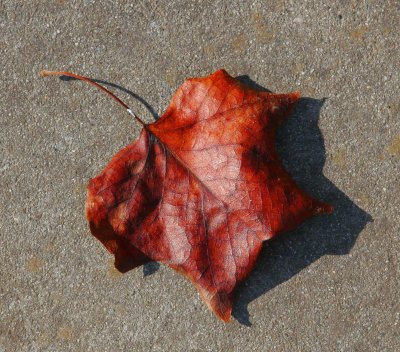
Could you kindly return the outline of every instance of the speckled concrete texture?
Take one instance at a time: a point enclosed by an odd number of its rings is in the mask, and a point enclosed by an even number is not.
[[[400,224],[400,151],[399,58],[400,6],[398,0],[272,1],[27,1],[5,0],[0,2],[1,95],[0,100],[0,256],[0,351],[383,351],[400,351]],[[90,234],[84,215],[86,186],[118,150],[138,136],[138,124],[108,97],[81,82],[39,77],[40,69],[69,70],[120,86],[110,87],[148,122],[164,111],[173,93],[186,77],[207,75],[221,67],[243,80],[276,92],[302,91],[304,97],[287,123],[280,129],[278,147],[287,168],[306,191],[336,206],[334,215],[314,218],[296,230],[266,244],[253,273],[238,291],[232,323],[226,325],[215,318],[202,302],[189,282],[167,267],[151,264],[123,275],[113,269],[111,256]]]

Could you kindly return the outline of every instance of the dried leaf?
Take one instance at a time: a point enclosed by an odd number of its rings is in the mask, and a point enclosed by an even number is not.
[[[86,215],[92,232],[115,257],[115,268],[124,272],[152,260],[162,262],[189,278],[198,290],[202,298],[216,315],[225,322],[230,320],[233,296],[236,287],[252,270],[263,242],[278,234],[293,229],[312,215],[332,212],[332,207],[309,196],[298,187],[283,167],[275,148],[276,129],[289,114],[300,97],[300,93],[274,94],[256,90],[236,80],[222,69],[207,77],[189,79],[177,90],[168,109],[158,121],[145,125],[138,139],[115,155],[103,171],[89,183]]]

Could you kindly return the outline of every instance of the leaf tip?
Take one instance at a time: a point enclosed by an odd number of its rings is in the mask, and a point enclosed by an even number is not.
[[[325,203],[319,203],[315,208],[314,212],[316,215],[319,214],[332,214],[334,210],[334,208],[332,205]]]
[[[295,91],[291,93],[292,96],[294,100],[297,100],[301,98],[301,92],[299,91]]]
[[[207,302],[211,309],[216,315],[217,317],[226,323],[230,322],[231,318],[232,306],[232,296],[229,294],[223,293],[221,292],[214,295],[210,302]]]

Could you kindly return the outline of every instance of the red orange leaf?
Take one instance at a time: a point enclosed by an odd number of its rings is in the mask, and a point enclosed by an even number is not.
[[[332,207],[305,194],[295,183],[283,167],[275,149],[275,135],[277,127],[288,115],[300,97],[300,93],[274,94],[255,90],[233,78],[222,69],[207,77],[189,79],[177,90],[167,110],[157,122],[145,125],[139,138],[116,155],[99,175],[89,182],[86,214],[92,232],[115,257],[115,265],[122,273],[150,260],[161,261],[190,279],[198,290],[202,298],[217,316],[226,322],[230,319],[235,288],[252,270],[263,242],[282,232],[293,229],[307,218],[316,214],[332,212]]]

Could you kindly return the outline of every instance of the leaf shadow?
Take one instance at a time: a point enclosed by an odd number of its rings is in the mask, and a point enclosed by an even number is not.
[[[233,313],[234,318],[244,325],[251,326],[248,306],[251,302],[275,287],[288,280],[324,255],[343,255],[348,254],[355,243],[358,236],[368,222],[372,221],[371,216],[359,207],[330,181],[323,174],[323,169],[326,159],[324,140],[318,125],[320,114],[326,99],[320,100],[306,97],[301,98],[294,111],[277,133],[277,149],[285,167],[302,189],[316,198],[328,202],[335,207],[333,215],[318,216],[308,220],[298,228],[292,231],[265,242],[255,267],[251,274],[237,290]],[[236,78],[258,90],[269,91],[253,82],[248,76],[240,76]]]

